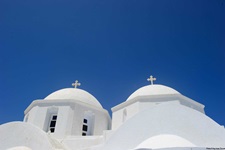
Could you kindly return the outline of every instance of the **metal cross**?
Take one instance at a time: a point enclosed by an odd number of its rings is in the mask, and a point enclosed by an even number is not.
[[[73,85],[75,89],[76,88],[82,84],[77,81],[79,80],[76,80],[75,83],[72,83],[72,87]]]
[[[146,80],[151,82],[151,85],[153,85],[153,81],[155,81],[157,79],[152,77],[154,76],[151,75],[150,78],[149,78]]]

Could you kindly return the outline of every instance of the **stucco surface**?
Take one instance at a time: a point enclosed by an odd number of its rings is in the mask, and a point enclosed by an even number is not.
[[[0,126],[0,150],[11,149],[21,148],[19,147],[22,146],[24,147],[22,148],[29,148],[33,150],[52,150],[56,148],[52,146],[55,144],[51,142],[53,141],[51,140],[50,140],[46,133],[31,124],[22,122],[12,122],[10,123],[4,124]]]
[[[125,122],[123,125],[119,127],[117,131],[110,137],[106,143],[102,148],[102,150],[116,150],[133,149],[146,140],[152,137],[162,134],[167,134],[177,136],[182,138],[199,147],[225,147],[225,132],[224,128],[205,115],[197,111],[182,105],[168,102],[169,103],[160,104],[151,109],[144,110]],[[172,144],[176,146],[176,143]],[[148,148],[152,146],[150,144]],[[160,138],[157,139],[160,140]]]

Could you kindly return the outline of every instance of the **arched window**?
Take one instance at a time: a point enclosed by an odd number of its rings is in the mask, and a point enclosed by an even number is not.
[[[52,133],[54,133],[56,128],[57,122],[58,112],[58,108],[56,107],[51,107],[49,108],[48,109],[46,115],[45,123],[44,127],[44,131]]]
[[[93,135],[94,131],[94,124],[95,118],[94,113],[90,112],[92,111],[88,111],[84,113],[83,123],[82,130],[82,136],[84,136]]]
[[[55,130],[57,118],[57,114],[52,114],[50,119],[49,130],[52,134]]]

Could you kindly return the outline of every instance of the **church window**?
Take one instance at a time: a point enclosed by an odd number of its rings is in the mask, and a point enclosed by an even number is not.
[[[87,134],[88,128],[88,124],[86,123],[88,123],[87,119],[83,119],[83,123],[82,132],[82,136],[86,136]]]
[[[85,119],[84,118],[83,123],[87,123],[87,119]]]
[[[83,127],[83,131],[87,132],[88,128],[88,126],[84,124]]]
[[[54,133],[56,129],[57,120],[58,112],[58,108],[54,106],[50,107],[48,107],[46,114],[44,123],[43,130],[46,132]]]
[[[82,136],[88,136],[93,135],[94,131],[94,122],[95,118],[94,117],[94,113],[90,111],[86,111],[84,114],[83,122],[82,122],[83,124],[81,129],[82,131]]]
[[[82,136],[86,136],[86,133],[82,133]]]
[[[53,133],[55,130],[56,123],[57,119],[57,115],[52,115],[51,118],[49,128],[51,133]]]

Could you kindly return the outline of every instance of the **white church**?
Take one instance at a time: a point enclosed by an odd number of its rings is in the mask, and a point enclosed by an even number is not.
[[[204,105],[197,102],[183,95],[174,89],[167,86],[152,83],[155,79],[151,75],[148,79],[152,84],[140,88],[135,91],[123,102],[112,108],[112,118],[95,97],[86,91],[78,88],[81,84],[77,81],[73,84],[74,88],[66,88],[53,92],[43,99],[34,100],[24,111],[24,118],[23,122],[11,122],[0,125],[0,150],[157,150],[211,150],[209,149],[217,150],[221,149],[225,150],[225,128],[214,121],[205,114],[204,109]]]

